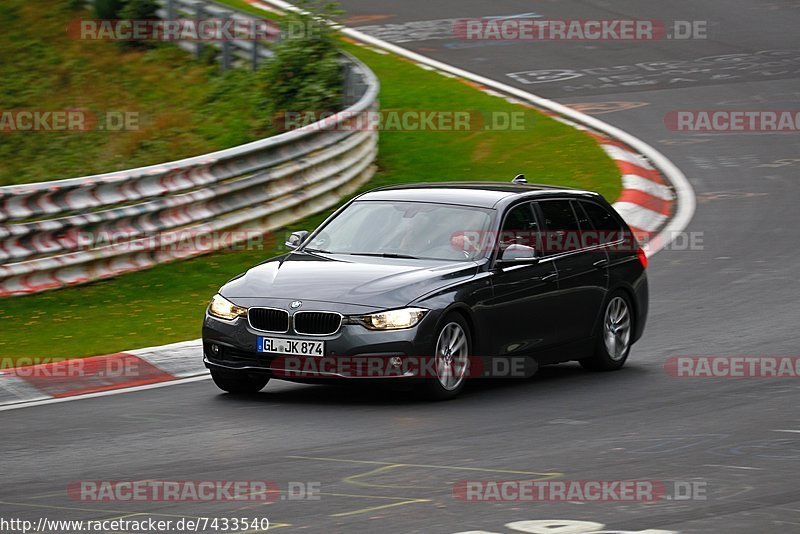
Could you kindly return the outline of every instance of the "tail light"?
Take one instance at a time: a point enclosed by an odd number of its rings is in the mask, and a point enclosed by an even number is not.
[[[644,250],[640,247],[638,247],[637,250],[637,257],[642,265],[642,267],[646,269],[648,265],[648,259],[646,255]]]

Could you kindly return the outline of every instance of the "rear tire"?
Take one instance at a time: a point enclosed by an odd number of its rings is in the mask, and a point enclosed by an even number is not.
[[[211,369],[211,375],[213,380],[217,387],[224,391],[233,394],[249,394],[256,393],[263,389],[269,381],[270,377],[256,377],[243,373],[235,373],[216,370]]]
[[[634,327],[633,310],[629,297],[623,292],[618,291],[611,294],[603,310],[603,317],[599,335],[596,343],[593,356],[587,359],[580,360],[580,364],[587,370],[598,371],[610,371],[622,368],[628,358],[632,343]]]
[[[431,400],[447,400],[455,397],[464,389],[471,351],[471,336],[469,328],[463,317],[456,313],[450,313],[444,317],[433,347],[435,377],[426,377],[420,387],[422,395]]]

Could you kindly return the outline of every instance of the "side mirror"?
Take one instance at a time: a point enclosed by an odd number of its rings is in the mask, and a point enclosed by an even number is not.
[[[503,262],[513,263],[522,262],[530,262],[536,260],[535,249],[525,245],[515,244],[511,244],[501,252],[500,260]]]
[[[289,237],[285,243],[285,246],[293,250],[299,247],[299,246],[305,239],[310,232],[303,230],[301,231],[292,232]]]

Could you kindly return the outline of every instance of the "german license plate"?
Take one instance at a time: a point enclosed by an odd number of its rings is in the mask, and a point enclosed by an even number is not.
[[[324,341],[297,340],[265,337],[258,337],[258,352],[306,356],[315,356],[320,357],[324,356]]]

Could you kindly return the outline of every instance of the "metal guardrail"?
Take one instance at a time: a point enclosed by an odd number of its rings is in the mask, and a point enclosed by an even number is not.
[[[197,22],[202,21],[211,21],[218,22],[230,20],[244,22],[243,27],[258,30],[258,35],[246,38],[213,40],[189,39],[175,41],[179,47],[192,54],[199,60],[208,46],[219,50],[217,60],[224,70],[236,66],[247,66],[253,70],[257,69],[260,64],[274,55],[271,49],[271,45],[281,40],[281,32],[278,24],[266,19],[257,18],[251,14],[226,5],[218,4],[212,0],[154,0],[157,5],[156,16],[163,20],[182,21],[181,29],[193,33],[198,33]],[[92,9],[96,0],[84,0],[86,6]],[[252,24],[255,20],[262,24]]]
[[[345,57],[345,109],[321,122],[244,145],[178,161],[110,173],[46,182],[0,187],[0,297],[33,293],[94,281],[219,249],[249,239],[255,233],[268,232],[331,206],[369,180],[374,172],[378,132],[364,131],[353,125],[364,122],[362,115],[377,109],[379,81],[365,65],[350,56]],[[86,241],[87,234],[113,236],[113,242],[104,245]],[[172,246],[192,239],[193,247]]]
[[[204,47],[213,46],[220,49],[218,59],[223,69],[227,69],[236,64],[241,65],[248,65],[251,69],[255,70],[261,62],[273,56],[269,45],[280,40],[280,30],[277,25],[264,19],[257,19],[252,15],[226,7],[204,0],[157,0],[161,8],[156,12],[159,18],[167,20],[184,19],[191,26],[197,22],[208,19],[249,21],[258,20],[262,22],[261,28],[264,39],[244,39],[222,40],[218,42],[204,43],[200,41],[179,41],[177,45],[190,52],[198,59],[202,56]]]

